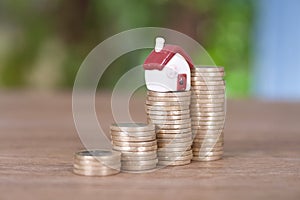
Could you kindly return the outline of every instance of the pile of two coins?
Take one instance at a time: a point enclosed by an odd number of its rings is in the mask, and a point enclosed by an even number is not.
[[[74,160],[73,171],[75,174],[87,176],[105,176],[112,175],[116,174],[120,172],[121,164],[121,153],[116,151],[106,150],[83,150],[85,151],[80,151],[76,153],[75,152]]]
[[[221,159],[223,154],[224,138],[223,130],[225,121],[225,83],[223,79],[224,75],[224,67],[204,67],[202,66],[192,69],[191,74],[191,89],[192,93],[190,110],[191,109],[192,128],[193,134],[193,143],[192,147],[193,151],[193,160],[198,161],[209,161]]]
[[[163,92],[147,91],[146,110],[148,122],[156,125],[156,132],[158,148],[157,152],[158,158],[158,164],[163,166],[168,165],[182,165],[191,163],[192,153],[191,147],[192,141],[191,122],[189,104],[190,106],[190,99],[191,95],[190,91],[176,92]]]
[[[158,161],[157,156],[157,144],[154,125],[150,124],[136,123],[120,123],[111,125],[110,129],[113,149],[122,153],[121,160],[121,167],[122,171],[133,172],[142,172],[150,170],[155,169]]]

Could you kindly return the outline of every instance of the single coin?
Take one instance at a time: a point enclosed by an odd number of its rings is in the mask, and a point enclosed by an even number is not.
[[[221,117],[219,118],[225,117],[225,112],[221,111],[217,112],[193,112],[190,114],[192,118],[193,117]]]
[[[225,76],[225,72],[205,72],[191,71],[191,74],[193,77],[198,76],[196,77],[200,76],[207,77],[213,76],[211,77],[217,77],[215,76],[219,77],[223,77]]]
[[[116,136],[112,135],[111,138],[113,141],[128,142],[142,142],[155,140],[156,138],[155,134],[151,135],[153,136],[149,136],[143,137],[145,136],[141,137],[141,136],[136,137],[138,136],[133,137],[123,136]]]
[[[185,160],[191,160],[193,156],[193,154],[189,154],[191,155],[183,156],[164,156],[158,157],[158,160],[161,161],[173,161],[182,160],[180,161]]]
[[[159,101],[161,102],[157,101],[152,101],[146,100],[146,105],[162,106],[187,106],[191,103],[189,101],[183,102],[179,102],[173,101],[167,102]]]
[[[121,171],[119,170],[114,169],[98,170],[86,170],[78,169],[74,168],[73,171],[74,173],[78,175],[89,176],[106,176],[118,174]]]
[[[223,98],[218,99],[192,99],[191,101],[191,105],[194,104],[204,104],[219,103],[224,103],[225,101],[226,100]]]
[[[76,165],[74,164],[82,166],[101,167],[108,167],[113,168],[110,166],[114,166],[119,164],[120,163],[120,159],[108,160],[96,160],[98,159],[92,160],[86,160],[74,159],[74,163],[72,164]]]
[[[161,151],[157,152],[157,156],[160,157],[168,157],[172,156],[170,157],[174,156],[176,157],[183,156],[187,156],[192,154],[193,153],[192,149],[185,151],[181,151],[175,152],[177,151],[167,152]]]
[[[169,166],[167,165],[173,166],[182,165],[186,165],[191,163],[191,160],[189,159],[187,160],[179,160],[175,161],[177,160],[173,161],[160,161],[159,159],[158,165],[165,166]]]
[[[121,153],[116,151],[110,150],[98,149],[94,149],[92,150],[83,150],[75,153],[74,159],[83,160],[94,160],[92,161],[101,160],[101,161],[108,160],[113,160],[118,159],[121,157]]]
[[[156,130],[156,133],[157,135],[162,134],[178,134],[178,138],[179,137],[180,137],[179,135],[181,134],[188,133],[188,134],[192,131],[191,127],[187,127],[189,128],[174,129],[173,130],[165,129],[160,129]],[[171,137],[173,137],[172,135]]]
[[[159,115],[161,116],[157,115],[147,115],[148,118],[155,120],[179,120],[186,119],[190,119],[190,114],[185,114],[187,115],[179,115],[169,116]]]
[[[215,139],[224,138],[224,134],[223,133],[219,133],[221,134],[211,135],[199,134],[195,134],[193,135],[193,139]]]
[[[155,139],[154,141],[138,142],[128,142],[116,141],[112,141],[113,143],[113,145],[124,147],[146,147],[153,146],[157,144],[157,142]]]
[[[111,132],[110,130],[111,136],[118,137],[150,137],[154,135],[155,135],[155,130],[147,131],[140,131],[132,132],[134,131],[128,132],[115,131],[111,130]]]
[[[167,120],[160,120],[148,119],[148,121],[151,121],[153,124],[158,125],[170,125],[168,124],[173,125],[173,124],[175,125],[179,125],[184,124],[191,123],[191,119],[189,117],[188,119],[176,120],[171,120],[173,119]]]
[[[195,89],[191,88],[192,95],[216,95],[225,94],[225,90],[224,89],[218,90],[203,90]]]
[[[196,130],[222,130],[224,129],[224,125],[215,125],[211,126],[203,125],[196,125],[191,127],[193,128],[191,129]]]
[[[148,147],[124,147],[113,145],[113,149],[116,150],[120,151],[124,152],[122,151],[138,152],[148,151],[152,151],[157,149],[157,145],[152,146]]]
[[[190,71],[195,72],[224,72],[224,67],[210,66],[197,66],[195,67]]]
[[[216,143],[193,143],[192,146],[193,151],[201,151],[201,148],[210,148],[223,147],[224,145],[224,143],[222,142],[218,142]]]
[[[188,141],[190,142],[185,142],[177,143],[173,142],[169,143],[158,143],[158,148],[174,148],[172,147],[176,148],[187,147],[185,148],[190,147],[191,147],[192,143],[192,140]]]
[[[88,165],[83,165],[75,163],[73,165],[74,168],[84,170],[100,170],[115,169],[120,170],[121,164],[120,160],[118,164],[116,164],[107,166],[103,165],[102,166]]]
[[[155,130],[155,128],[153,124],[137,123],[119,123],[117,124],[113,124],[110,126],[110,130],[115,131],[130,132],[134,131],[132,132],[150,131]]]
[[[206,113],[219,112],[223,112],[224,114],[225,110],[225,105],[221,107],[210,107],[212,108],[200,107],[201,106],[197,107],[191,107],[191,116],[196,114],[200,114],[205,115]]]
[[[209,116],[203,117],[205,116],[198,117],[200,116],[196,117],[198,116],[195,116],[191,117],[192,121],[203,121],[201,122],[205,121],[203,122],[212,121],[220,121],[224,122],[225,120],[225,116],[207,117]]]
[[[191,99],[218,99],[223,98],[223,99],[225,98],[225,94],[201,94],[203,95],[197,94],[193,94],[192,96],[191,94]]]
[[[225,123],[224,120],[220,121],[202,121],[196,120],[198,121],[194,120],[196,121],[192,121],[192,126],[224,126]]]
[[[223,138],[222,137],[220,138],[215,138],[217,139],[213,138],[208,138],[202,139],[194,138],[193,140],[193,144],[198,143],[202,144],[203,143],[211,143],[224,142]]]
[[[194,86],[224,86],[225,84],[224,80],[220,80],[222,81],[191,81],[191,85]]]
[[[184,124],[162,124],[164,125],[160,124],[156,124],[157,128],[159,129],[158,132],[163,129],[168,130],[180,129],[184,129],[191,128],[191,123],[188,123]]]
[[[126,172],[129,171],[142,171],[146,170],[155,169],[157,164],[153,164],[151,165],[145,165],[139,166],[141,165],[133,166],[135,165],[127,166],[122,166],[121,170]]]
[[[171,111],[153,111],[149,110],[151,111],[147,112],[148,115],[155,116],[153,115],[158,116],[170,116],[185,115],[189,115],[190,113],[190,111],[188,110]]]
[[[194,90],[199,90],[203,91],[201,90],[207,91],[211,91],[218,90],[216,91],[221,90],[225,90],[225,85],[193,85],[190,87]]]
[[[191,150],[194,151],[192,152],[196,154],[200,152],[211,152],[222,151],[224,150],[224,146],[219,146],[221,147],[204,147],[196,149]]]
[[[226,105],[223,103],[204,103],[198,104],[194,103],[190,105],[190,108],[202,108],[217,107],[223,107]]]
[[[147,94],[148,96],[163,97],[177,97],[186,96],[190,96],[191,92],[190,94],[190,91],[186,91],[170,92],[157,92],[149,90],[147,90]]]
[[[222,151],[208,152],[199,151],[201,152],[193,152],[194,157],[204,157],[219,156],[224,154],[224,152]]]
[[[191,81],[220,81],[224,80],[224,77],[222,76],[205,76],[207,77],[199,76],[193,76],[193,73],[191,76]]]
[[[121,161],[137,161],[148,160],[152,160],[157,158],[157,157],[156,153],[155,155],[147,156],[122,156]]]
[[[158,148],[157,152],[172,152],[187,151],[191,149],[191,147],[189,146],[187,147],[166,147]]]
[[[192,138],[192,133],[190,132],[188,133],[172,134],[162,134],[158,133],[157,136],[157,141],[163,142],[164,141],[173,141],[171,140],[179,141],[183,141],[188,140]]]
[[[155,101],[162,102],[171,102],[169,101],[173,102],[173,101],[177,102],[190,101],[190,96],[174,97],[159,97],[147,96],[147,100],[157,102]]]
[[[133,161],[122,161],[122,169],[125,166],[136,166],[149,165],[153,165],[157,164],[158,160],[157,158],[155,159],[149,160]]]
[[[218,156],[206,157],[194,157],[193,156],[192,161],[211,161],[220,160],[222,157],[222,155]]]
[[[192,141],[192,136],[191,133],[188,137],[184,138],[181,138],[177,139],[179,138],[164,139],[157,139],[157,142],[160,143],[183,143]]]
[[[155,155],[156,157],[157,153],[156,149],[151,151],[135,152],[122,152],[122,158],[125,157],[148,157],[153,156]]]
[[[150,105],[145,105],[146,109],[147,114],[148,113],[154,111],[179,111],[188,110],[189,112],[189,105],[184,105],[168,106],[160,106],[154,105],[156,106]]]

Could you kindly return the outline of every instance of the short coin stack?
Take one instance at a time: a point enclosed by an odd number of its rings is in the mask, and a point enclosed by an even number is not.
[[[113,149],[122,153],[121,160],[121,167],[122,171],[133,172],[143,172],[149,170],[155,169],[158,161],[157,156],[157,144],[155,132],[155,126],[151,124],[137,123],[120,123],[118,124],[112,124],[110,128]]]
[[[112,175],[116,174],[120,172],[121,162],[121,153],[119,152],[107,150],[84,150],[86,151],[82,151],[75,153],[74,160],[73,171],[75,174],[87,176],[105,176]]]
[[[214,67],[210,66],[206,67],[199,66],[194,68],[191,73],[192,97],[190,109],[191,109],[191,113],[193,137],[193,143],[192,147],[193,151],[193,160],[198,161],[209,161],[221,159],[223,154],[224,135],[223,131],[225,119],[225,84],[223,79],[224,75],[224,67]]]
[[[183,165],[191,163],[192,153],[191,146],[192,142],[191,123],[189,106],[190,104],[190,91],[176,92],[163,92],[147,91],[146,110],[147,114],[148,122],[156,125],[156,132],[158,148],[158,164],[163,166],[168,165]]]

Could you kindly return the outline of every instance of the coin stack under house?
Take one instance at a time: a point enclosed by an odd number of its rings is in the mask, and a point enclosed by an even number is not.
[[[191,109],[192,128],[193,136],[193,143],[192,147],[193,151],[193,161],[211,161],[221,159],[223,154],[224,136],[223,130],[225,119],[225,83],[223,79],[224,75],[224,67],[211,67],[213,66],[205,67],[199,66],[192,69],[191,76],[191,89],[192,93],[190,110]]]
[[[155,124],[156,128],[156,133],[158,148],[157,152],[158,156],[158,165],[162,166],[171,165],[181,165],[190,164],[192,157],[192,152],[191,147],[192,141],[191,122],[189,106],[190,104],[190,97],[191,93],[190,91],[174,92],[159,92],[147,90],[147,95],[146,106],[147,118],[149,123]]]
[[[155,169],[158,161],[157,156],[157,144],[155,132],[155,127],[153,124],[135,123],[120,123],[118,124],[112,124],[110,128],[113,149],[122,153],[121,160],[121,167],[122,171],[131,172],[135,173],[138,172],[142,172],[150,170]]]
[[[120,172],[121,162],[121,153],[116,151],[104,150],[86,150],[82,151],[76,152],[74,158],[73,171],[75,174],[87,176],[105,176],[112,175],[116,174]]]

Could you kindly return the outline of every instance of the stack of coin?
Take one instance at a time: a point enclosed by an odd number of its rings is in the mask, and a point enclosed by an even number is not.
[[[157,156],[157,144],[155,132],[155,127],[153,124],[135,123],[121,123],[117,124],[112,124],[110,128],[113,148],[114,150],[122,152],[121,161],[121,167],[122,171],[133,172],[143,172],[149,170],[155,169],[158,161]]]
[[[112,175],[116,174],[120,172],[121,162],[121,153],[119,152],[108,150],[83,150],[85,151],[80,151],[76,153],[75,152],[74,161],[74,166],[73,171],[75,174],[87,176],[105,176]]]
[[[191,109],[192,128],[193,136],[193,143],[192,147],[193,151],[193,160],[198,161],[209,161],[221,159],[223,154],[224,135],[223,131],[225,119],[225,84],[223,79],[224,75],[224,67],[200,66],[191,70],[191,85],[192,97],[190,109]]]
[[[163,92],[147,91],[146,110],[147,114],[148,122],[156,125],[156,132],[158,148],[158,164],[163,166],[168,165],[182,165],[191,163],[192,153],[191,147],[192,141],[191,122],[189,106],[190,104],[190,97],[191,93],[190,91],[174,92]]]

